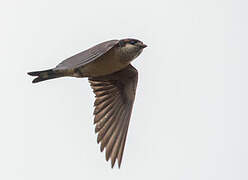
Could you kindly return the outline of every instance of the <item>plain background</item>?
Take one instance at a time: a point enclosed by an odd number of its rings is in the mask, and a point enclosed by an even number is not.
[[[248,57],[248,23],[248,0],[190,0],[158,1],[130,0],[116,1],[72,0],[68,1],[54,0],[42,0],[38,1],[28,0],[1,0],[0,11],[0,40],[1,86],[0,155],[0,179],[7,180],[24,180],[109,179],[157,179],[180,180],[248,180],[248,113],[247,79]],[[62,60],[105,40],[126,38],[133,37],[141,40],[149,46],[132,64],[139,70],[139,81],[136,99],[131,121],[121,169],[111,169],[97,143],[93,123],[93,106],[94,96],[86,79],[64,78],[37,84],[31,84],[32,78],[26,75],[27,71],[42,70],[56,66]]]

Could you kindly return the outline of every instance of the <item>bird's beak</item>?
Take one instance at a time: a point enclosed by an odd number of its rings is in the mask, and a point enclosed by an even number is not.
[[[145,44],[141,44],[139,45],[142,49],[147,47],[147,45]]]

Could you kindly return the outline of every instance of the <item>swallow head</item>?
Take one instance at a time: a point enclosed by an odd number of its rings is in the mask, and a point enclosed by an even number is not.
[[[147,47],[147,45],[146,45],[141,41],[136,39],[132,39],[128,38],[129,39],[123,39],[119,41],[119,46],[121,50],[121,53],[126,57],[128,61],[132,61],[133,60],[140,55],[143,50],[143,49]]]

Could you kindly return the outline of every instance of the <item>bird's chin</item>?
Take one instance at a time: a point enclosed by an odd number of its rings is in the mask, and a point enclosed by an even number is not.
[[[143,49],[140,49],[135,55],[133,59],[137,58],[141,53],[142,53]]]
[[[138,55],[139,55],[143,52],[143,48],[138,51]]]

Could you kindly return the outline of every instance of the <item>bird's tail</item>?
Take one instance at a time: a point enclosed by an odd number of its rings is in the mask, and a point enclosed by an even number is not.
[[[34,83],[35,83],[51,79],[58,78],[63,76],[63,74],[57,71],[52,70],[54,69],[50,69],[48,70],[40,71],[28,72],[27,74],[31,76],[38,76],[31,82]]]

